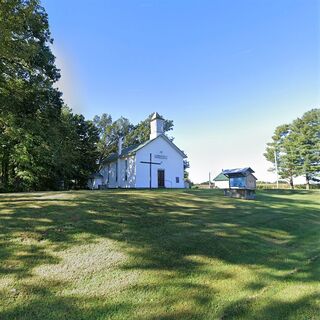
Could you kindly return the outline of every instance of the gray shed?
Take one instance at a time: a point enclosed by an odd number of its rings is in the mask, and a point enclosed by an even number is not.
[[[229,178],[229,187],[225,191],[225,195],[228,196],[249,199],[254,199],[255,197],[256,182],[257,178],[253,175],[254,171],[249,167],[244,168],[228,169],[222,171],[222,174]]]

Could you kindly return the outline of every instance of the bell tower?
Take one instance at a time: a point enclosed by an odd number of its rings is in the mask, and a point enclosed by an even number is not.
[[[150,140],[154,139],[155,138],[164,133],[164,119],[156,112],[154,112],[151,118],[150,125],[151,132],[150,135]]]

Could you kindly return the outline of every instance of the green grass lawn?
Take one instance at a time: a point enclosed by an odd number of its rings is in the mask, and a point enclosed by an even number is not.
[[[66,320],[95,319],[312,319],[320,319],[320,191],[259,191],[255,201],[224,198],[218,190],[178,190],[141,191],[109,190],[105,191],[52,192],[0,195],[0,319]]]

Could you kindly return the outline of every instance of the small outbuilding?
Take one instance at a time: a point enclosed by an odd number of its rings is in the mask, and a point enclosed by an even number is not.
[[[220,174],[219,174],[213,179],[215,188],[222,189],[230,188],[229,187],[229,178],[221,172]]]
[[[99,189],[103,182],[103,175],[98,172],[91,174],[88,181],[88,188],[91,189]]]
[[[224,194],[227,196],[248,199],[254,199],[255,197],[256,182],[257,178],[253,175],[254,171],[249,167],[244,168],[228,169],[222,171],[217,177],[224,175],[228,180],[228,186],[224,190]]]
[[[227,169],[222,171],[222,174],[229,178],[229,188],[238,189],[250,189],[252,190],[256,189],[256,182],[257,178],[253,175],[254,171],[249,167],[245,167],[247,168]]]

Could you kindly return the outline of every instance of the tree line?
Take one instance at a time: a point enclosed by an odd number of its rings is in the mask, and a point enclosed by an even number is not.
[[[320,182],[320,109],[311,109],[311,110],[303,114],[302,117],[296,119],[290,123],[281,125],[276,128],[271,142],[267,144],[266,152],[264,154],[265,158],[273,164],[272,171],[278,170],[278,174],[280,178],[285,180],[290,184],[291,188],[294,188],[293,177],[304,176],[306,181],[306,188],[309,189],[311,182]]]
[[[150,116],[137,125],[133,125],[128,119],[122,117],[114,121],[110,115],[106,114],[94,117],[93,121],[86,120],[83,115],[74,114],[70,108],[63,103],[62,94],[55,85],[60,77],[60,73],[55,64],[55,58],[51,50],[53,40],[49,30],[48,17],[39,0],[0,0],[0,160],[0,191],[16,191],[51,190],[86,187],[88,176],[102,167],[106,158],[116,150],[119,137],[126,136],[125,145],[129,145],[143,142],[149,139],[150,129],[149,124]],[[165,132],[170,131],[173,127],[173,120],[165,120]]]

